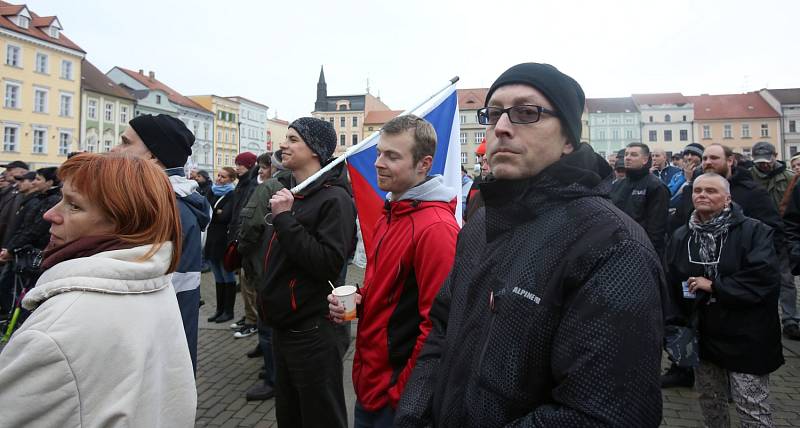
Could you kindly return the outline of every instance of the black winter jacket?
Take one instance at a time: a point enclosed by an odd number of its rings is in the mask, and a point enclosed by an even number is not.
[[[455,264],[429,312],[433,327],[397,408],[396,427],[460,427],[541,426],[545,427],[606,426],[657,427],[661,421],[662,405],[659,378],[663,326],[661,301],[665,280],[658,257],[643,230],[607,199],[611,170],[607,163],[585,144],[532,178],[512,181],[493,180],[480,185],[486,206],[475,214],[458,236]]]
[[[241,220],[240,215],[241,211],[246,205],[258,184],[257,179],[259,167],[256,165],[243,175],[239,177],[237,184],[231,195],[233,196],[233,207],[232,215],[228,229],[228,233],[227,238],[229,242],[238,239],[239,230],[241,226]]]
[[[611,200],[618,208],[627,214],[643,228],[660,257],[663,258],[666,245],[669,202],[670,196],[669,190],[656,175],[650,173],[649,166],[635,171],[628,171],[625,178],[614,183],[611,192]]]
[[[9,216],[5,231],[5,237],[3,240],[2,247],[7,248],[23,220],[27,211],[35,210],[40,201],[36,193],[32,193],[24,194],[20,192],[16,194],[15,198],[9,203],[14,205],[13,210]]]
[[[719,277],[713,280],[711,297],[702,292],[698,293],[699,304],[698,309],[700,358],[731,371],[760,375],[771,373],[783,364],[780,323],[777,311],[780,279],[778,261],[772,239],[773,230],[759,221],[745,216],[739,206],[734,203],[732,210],[733,223],[723,244],[718,266]],[[688,226],[683,226],[674,233],[668,249],[668,283],[675,299],[687,301],[682,294],[682,282],[693,276],[704,276],[703,266],[690,262],[688,253],[691,234]],[[693,240],[691,249],[694,260],[698,258],[699,251]]]
[[[30,245],[43,251],[50,241],[50,223],[43,219],[43,215],[61,200],[61,188],[56,186],[49,189],[43,192],[36,194],[35,202],[32,201],[30,207],[26,209],[24,214],[13,235],[7,245],[8,250],[20,248]]]
[[[791,196],[783,215],[783,222],[784,222],[791,267],[793,275],[800,275],[800,186],[795,186],[792,190]]]
[[[234,204],[233,190],[220,197],[215,196],[213,192],[209,191],[207,198],[212,208],[212,216],[207,231],[204,253],[205,258],[210,261],[221,262],[228,244],[228,227],[233,216]]]
[[[328,312],[327,296],[331,289],[328,281],[336,284],[348,257],[352,250],[355,231],[355,208],[343,163],[329,171],[304,190],[296,194],[291,211],[272,216],[272,231],[265,258],[264,283],[257,283],[260,312],[270,326],[281,329],[298,328],[306,323],[327,316]],[[296,184],[291,175],[278,176],[285,188],[290,189]]]
[[[784,247],[785,237],[783,224],[780,214],[766,190],[754,180],[749,170],[735,167],[729,179],[732,200],[740,206],[744,216],[758,220],[774,229],[773,240],[775,244],[776,251],[780,251]],[[670,228],[672,232],[687,224],[693,210],[692,195],[692,185],[687,185],[683,190],[680,202],[670,221]]]

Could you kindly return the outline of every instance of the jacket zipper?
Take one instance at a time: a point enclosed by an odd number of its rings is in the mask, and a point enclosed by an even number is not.
[[[264,273],[266,274],[267,270],[267,265],[269,257],[271,253],[271,249],[272,245],[273,242],[276,237],[276,233],[274,230],[271,238],[268,245],[268,249],[265,256],[263,266]]]

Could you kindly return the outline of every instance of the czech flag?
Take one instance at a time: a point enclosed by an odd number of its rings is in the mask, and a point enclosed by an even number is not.
[[[456,87],[452,84],[414,110],[402,114],[412,114],[424,118],[432,124],[437,134],[437,146],[430,175],[443,175],[447,186],[457,190],[457,199],[456,218],[461,225],[462,202],[461,182],[460,145],[458,140],[460,133],[460,122],[458,118],[458,107]],[[363,241],[367,254],[371,253],[375,225],[381,216],[387,192],[382,191],[377,184],[377,174],[374,165],[377,155],[376,146],[379,139],[379,131],[366,138],[359,149],[347,155],[347,163],[360,223]]]

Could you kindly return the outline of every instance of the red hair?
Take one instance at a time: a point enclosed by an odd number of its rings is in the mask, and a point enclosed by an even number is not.
[[[103,154],[83,153],[68,159],[59,167],[58,176],[62,182],[68,181],[75,190],[98,207],[115,226],[113,234],[124,242],[139,245],[153,244],[153,248],[142,258],[148,259],[159,250],[164,242],[172,242],[173,247],[171,261],[167,273],[173,272],[177,267],[180,257],[182,241],[180,217],[175,194],[165,173],[151,161],[122,154],[111,153]]]

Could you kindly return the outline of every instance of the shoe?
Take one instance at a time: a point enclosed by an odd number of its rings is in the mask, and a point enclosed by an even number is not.
[[[234,285],[233,283],[222,283],[223,299],[223,313],[214,321],[217,323],[222,323],[230,321],[234,318],[234,309],[235,299],[236,295]]]
[[[234,333],[234,338],[244,338],[252,335],[258,332],[258,329],[253,325],[247,325],[245,324],[240,330]]]
[[[694,373],[692,368],[682,368],[673,364],[661,377],[661,388],[683,387],[690,388],[694,385]]]
[[[246,401],[262,401],[267,400],[274,397],[275,393],[273,387],[269,386],[262,382],[260,382],[248,390],[246,394]]]
[[[787,338],[791,340],[800,341],[800,326],[797,324],[789,324],[783,327],[783,335],[787,337]]]
[[[244,326],[245,322],[245,318],[243,316],[241,319],[234,323],[229,326],[230,329],[234,330],[238,330],[242,328]]]
[[[246,356],[249,358],[255,358],[262,357],[263,353],[260,346],[256,345],[254,349],[247,353]]]

